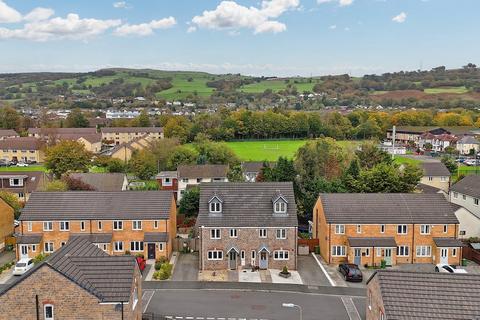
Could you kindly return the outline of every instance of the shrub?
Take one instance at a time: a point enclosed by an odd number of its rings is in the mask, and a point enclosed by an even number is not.
[[[126,250],[125,253],[125,255],[131,255],[131,252],[128,250]]]
[[[44,254],[40,253],[40,254],[33,258],[34,265],[35,264],[39,263],[45,260],[47,256],[48,255]]]
[[[162,263],[164,264],[160,264],[160,268],[156,271],[154,272],[153,277],[154,279],[159,280],[166,280],[170,278],[171,276],[173,265],[168,263]],[[158,261],[155,266],[156,269],[158,263]]]
[[[286,274],[289,273],[287,266],[284,266],[282,270],[282,273]]]
[[[386,261],[382,259],[381,262],[381,268],[384,269],[386,268]]]
[[[156,262],[154,266],[155,270],[157,270],[157,271],[161,269],[162,263],[158,262]]]
[[[162,256],[162,257],[159,258],[155,261],[161,264],[163,264],[169,261],[168,260],[167,258]]]

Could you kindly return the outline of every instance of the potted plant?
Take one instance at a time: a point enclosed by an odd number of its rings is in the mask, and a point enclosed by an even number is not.
[[[284,266],[282,270],[279,274],[281,277],[288,278],[292,275],[291,274],[288,270],[287,266]]]

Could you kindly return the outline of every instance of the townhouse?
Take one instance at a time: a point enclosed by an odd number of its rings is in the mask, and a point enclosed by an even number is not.
[[[480,150],[480,141],[478,141],[475,137],[470,135],[466,135],[459,140],[456,145],[456,149],[460,154],[465,155],[475,154],[479,152]]]
[[[142,135],[128,142],[126,142],[116,145],[109,151],[106,154],[114,158],[127,162],[130,160],[134,152],[142,150],[149,146],[153,138],[148,135]]]
[[[0,306],[2,319],[42,319],[46,320],[63,319],[111,319],[142,320],[142,277],[137,263],[134,256],[110,256],[91,243],[86,237],[73,237],[65,246],[36,265],[25,274],[11,283],[0,288]]]
[[[277,182],[273,183],[202,183],[200,187],[200,196],[199,213],[196,224],[200,239],[199,270],[214,270],[229,269],[234,270],[256,266],[262,269],[281,269],[285,266],[292,270],[297,268],[297,209],[293,189],[293,184],[289,182]]]
[[[366,320],[407,319],[433,319],[440,320],[463,319],[476,319],[480,313],[480,304],[478,298],[480,294],[480,275],[472,274],[464,274],[412,272],[391,270],[377,270],[367,281]]]
[[[330,264],[336,264],[344,262],[353,263],[359,265],[380,266],[383,259],[387,265],[392,265],[408,263],[446,263],[454,265],[460,265],[463,244],[457,238],[458,226],[459,222],[455,215],[455,208],[440,194],[347,194],[320,194],[314,208],[312,227],[313,237],[319,239],[320,252],[323,258]]]
[[[137,138],[144,136],[148,136],[153,139],[162,139],[164,135],[163,134],[163,127],[104,127],[101,128],[102,138],[103,141],[109,144],[119,145],[123,143],[128,143]]]
[[[31,193],[37,191],[42,191],[46,185],[48,179],[45,173],[40,171],[17,171],[19,172],[11,171],[7,172],[0,172],[0,190],[9,192],[17,196],[18,199],[23,202],[27,201],[29,198]]]
[[[187,188],[197,186],[201,183],[210,182],[228,182],[228,177],[227,177],[229,168],[228,165],[180,165],[177,169],[178,188],[177,193],[178,201],[180,201]]]
[[[474,175],[469,175],[459,181],[452,186],[448,195],[450,202],[457,207],[456,215],[459,221],[459,238],[480,237],[480,180],[480,176]]]
[[[14,209],[3,200],[0,197],[0,253],[5,249],[6,244],[5,242],[7,237],[12,236],[14,232]]]
[[[418,143],[418,147],[426,151],[442,152],[446,150],[444,148],[456,146],[455,145],[458,139],[458,137],[452,134],[445,133],[443,134],[435,134],[427,132],[420,136]]]
[[[44,143],[37,138],[29,137],[18,137],[16,138],[9,138],[0,140],[0,158],[6,161],[23,162],[44,162]]]
[[[422,162],[423,175],[421,178],[420,183],[443,191],[447,194],[450,186],[450,180],[451,174],[447,167],[441,162]]]
[[[36,192],[31,195],[19,218],[20,224],[20,233],[17,237],[17,259],[25,257],[35,257],[40,253],[51,254],[67,243],[72,236],[79,235],[89,236],[92,242],[107,253],[114,255],[131,254],[143,254],[146,259],[169,258],[172,252],[172,242],[176,235],[176,206],[172,193],[168,191],[127,191],[113,192],[75,191],[73,192]]]
[[[102,143],[102,135],[97,132],[96,128],[28,128],[28,136],[33,137],[45,141],[49,143],[55,143],[62,140],[66,140],[77,141],[83,144],[86,150],[93,153],[98,153],[101,151]]]

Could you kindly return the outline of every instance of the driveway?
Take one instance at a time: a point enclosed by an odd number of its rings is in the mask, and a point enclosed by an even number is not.
[[[199,260],[198,253],[193,253],[187,254],[179,253],[178,259],[176,263],[173,271],[172,280],[177,281],[197,281],[198,277],[199,265]]]
[[[307,256],[298,256],[298,271],[303,282],[303,284],[310,286],[330,286],[330,284],[326,277],[313,257],[311,255]]]

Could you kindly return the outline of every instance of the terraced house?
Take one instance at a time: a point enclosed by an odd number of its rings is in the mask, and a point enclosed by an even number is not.
[[[0,140],[0,159],[8,161],[29,162],[27,161],[43,162],[44,158],[44,143],[37,138],[29,137],[18,137],[14,138],[9,138]]]
[[[25,257],[34,257],[40,253],[51,254],[67,243],[72,236],[81,235],[86,236],[102,250],[113,255],[122,255],[126,253],[137,254],[143,254],[146,259],[155,259],[162,256],[170,257],[172,250],[172,241],[176,236],[176,206],[172,193],[168,191],[134,191],[112,192],[77,191],[73,192],[37,192],[32,194],[20,217],[20,233],[17,237],[17,259]]]
[[[200,204],[197,224],[200,240],[200,270],[212,270],[248,268],[256,266],[262,269],[282,269],[285,265],[290,269],[297,269],[297,210],[294,195],[292,182],[279,182],[277,183],[202,183],[200,187]]]
[[[143,136],[147,136],[152,139],[159,139],[163,138],[163,128],[159,127],[105,127],[101,129],[102,136],[102,140],[108,143],[112,144],[119,145],[123,143],[127,144],[133,140]]]
[[[462,257],[462,243],[457,238],[459,222],[455,214],[456,208],[446,200],[442,194],[320,194],[315,206],[313,214],[313,238],[318,238],[322,257],[330,264],[345,262],[354,263],[358,265],[379,266],[383,259],[387,265],[393,265],[405,263],[445,263],[453,265],[459,265]]]

